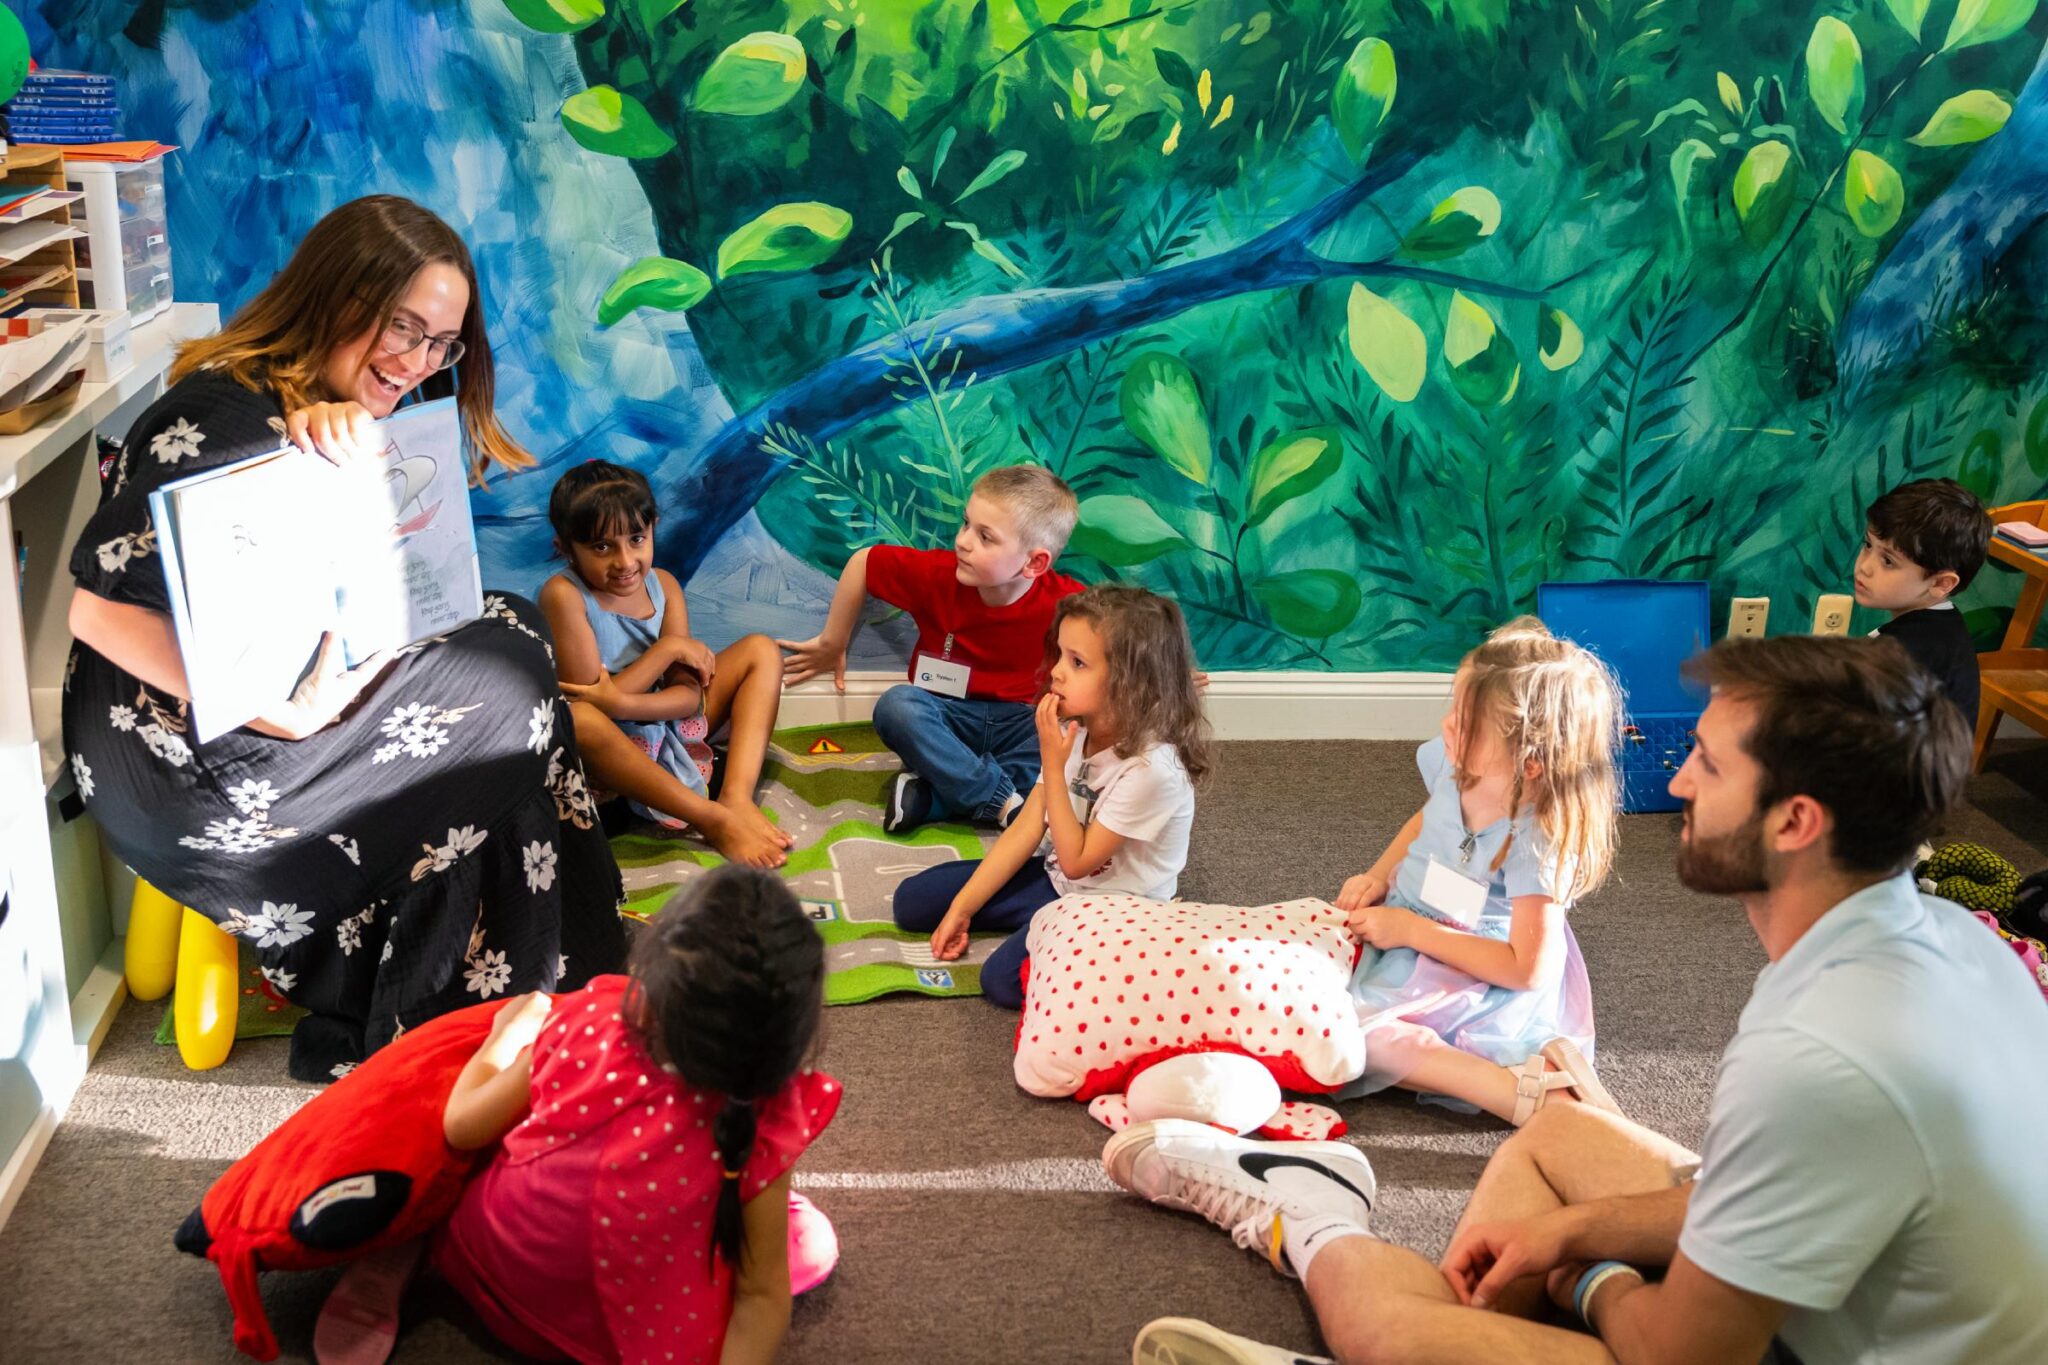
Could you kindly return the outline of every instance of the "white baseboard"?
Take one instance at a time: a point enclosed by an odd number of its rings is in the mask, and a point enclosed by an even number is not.
[[[26,1187],[30,1177],[55,1131],[60,1116],[55,1106],[44,1103],[0,1171],[0,1231],[4,1229],[12,1210]]]
[[[1395,672],[1381,673],[1220,672],[1211,674],[1206,707],[1217,737],[1226,740],[1362,739],[1421,741],[1434,735],[1450,700],[1450,673]],[[836,692],[829,680],[813,680],[783,692],[778,724],[791,727],[867,721],[871,718],[875,701],[885,690],[904,681],[900,672],[849,672],[844,694]]]
[[[0,1230],[4,1226],[75,1095],[92,1057],[96,1054],[128,994],[125,979],[121,972],[125,944],[117,938],[93,968],[71,1002],[73,1041],[62,1071],[52,1079],[41,1107],[26,1133],[0,1167]]]

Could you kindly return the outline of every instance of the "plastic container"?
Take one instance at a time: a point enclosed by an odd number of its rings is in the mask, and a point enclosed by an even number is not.
[[[133,323],[142,323],[167,307],[173,299],[163,158],[140,162],[67,162],[67,181],[85,197],[72,207],[72,221],[88,234],[80,245],[78,278],[82,307],[127,313]]]
[[[1706,701],[1704,692],[1686,683],[1679,672],[1685,661],[1711,645],[1709,585],[1698,581],[1613,580],[1604,582],[1544,583],[1538,590],[1538,615],[1555,634],[1588,648],[1617,674],[1625,691],[1627,729],[1617,759],[1624,781],[1623,810],[1632,813],[1678,810],[1684,804],[1670,794],[1667,786],[1693,747],[1692,733]]]

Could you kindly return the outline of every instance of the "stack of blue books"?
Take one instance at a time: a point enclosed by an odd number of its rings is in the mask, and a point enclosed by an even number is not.
[[[118,140],[119,109],[113,77],[70,71],[40,70],[28,73],[19,92],[4,106],[9,138],[17,143],[76,144]]]

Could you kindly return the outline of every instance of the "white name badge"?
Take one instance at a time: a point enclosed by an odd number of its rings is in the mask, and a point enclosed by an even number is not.
[[[918,688],[937,694],[964,699],[968,696],[969,666],[963,663],[935,658],[919,652],[916,656],[912,681]]]
[[[1425,906],[1468,930],[1477,925],[1487,902],[1487,885],[1459,872],[1431,857],[1419,895]]]

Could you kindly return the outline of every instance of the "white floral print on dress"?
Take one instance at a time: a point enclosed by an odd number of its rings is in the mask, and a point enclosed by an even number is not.
[[[246,917],[247,933],[256,939],[258,947],[279,947],[288,946],[311,933],[312,911],[300,911],[295,903],[275,904],[266,900],[260,911]]]
[[[551,888],[554,880],[557,856],[551,842],[534,841],[523,849],[524,868],[529,890],[533,892],[540,892]]]
[[[417,758],[431,758],[449,743],[450,737],[447,727],[461,719],[480,704],[443,709],[423,703],[408,703],[397,707],[380,723],[380,730],[393,741],[380,747],[372,755],[372,763],[383,764],[403,754]]]
[[[70,760],[79,794],[83,799],[90,800],[94,793],[95,788],[90,767],[81,754],[73,753]],[[529,883],[532,877],[531,866],[529,861]]]
[[[176,422],[155,435],[150,442],[151,453],[162,463],[171,464],[198,454],[199,445],[206,439],[204,433],[187,419],[179,418]]]
[[[555,711],[552,703],[544,702],[535,705],[529,721],[530,736],[529,745],[536,755],[545,753],[552,741],[555,721]]]
[[[340,833],[331,833],[328,838],[355,866],[361,866],[359,842]]]
[[[288,994],[296,985],[296,974],[280,969],[264,967],[262,973],[265,979],[281,994]]]
[[[269,780],[251,778],[228,788],[226,794],[231,803],[245,816],[266,816],[269,807],[281,798],[281,794]]]
[[[512,972],[505,952],[485,950],[479,955],[466,959],[470,969],[465,975],[466,990],[487,999],[496,993],[507,991]]]
[[[288,838],[296,837],[299,832],[296,828],[273,826],[259,816],[248,818],[228,818],[208,822],[203,836],[184,836],[179,841],[182,846],[203,850],[217,850],[232,854],[243,854],[257,851]]]
[[[147,746],[156,757],[173,767],[182,767],[192,759],[192,750],[183,737],[158,723],[141,727],[137,732]]]
[[[488,834],[471,826],[449,829],[447,842],[439,846],[422,844],[427,855],[412,868],[411,879],[416,882],[433,873],[445,871],[459,859],[483,844]]]
[[[142,532],[125,534],[98,545],[96,552],[101,571],[109,573],[124,571],[132,559],[145,558],[155,550],[156,531],[152,528]]]
[[[113,729],[123,732],[135,731],[137,725],[137,712],[127,705],[115,704],[109,709],[109,722]]]

